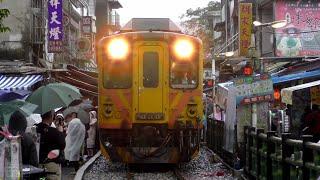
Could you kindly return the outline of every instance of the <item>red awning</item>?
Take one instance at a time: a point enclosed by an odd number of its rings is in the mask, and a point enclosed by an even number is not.
[[[67,65],[67,70],[64,70],[52,71],[52,77],[58,81],[64,82],[72,85],[78,88],[82,94],[83,96],[91,98],[93,100],[94,104],[97,104],[98,100],[98,84],[97,73],[89,72],[82,71],[77,68],[73,66],[71,66]]]

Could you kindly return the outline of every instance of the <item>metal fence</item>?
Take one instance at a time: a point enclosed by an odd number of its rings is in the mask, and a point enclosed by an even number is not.
[[[207,126],[207,131],[206,136],[207,134],[207,143],[208,147],[218,154],[222,154],[223,141],[224,133],[224,122],[210,119],[208,119]]]
[[[232,167],[235,165],[236,159],[237,159],[236,154],[233,154],[223,149],[224,141],[224,133],[225,135],[224,126],[224,121],[223,121],[208,119],[207,125],[206,140],[207,146],[223,159],[224,161],[225,162]]]
[[[313,136],[307,135],[302,136],[302,140],[290,139],[291,135],[290,133],[285,133],[281,134],[281,137],[276,136],[276,132],[270,132],[264,133],[263,129],[256,129],[245,125],[244,130],[245,152],[243,156],[245,160],[244,169],[245,173],[252,179],[285,180],[295,179],[294,180],[304,179],[302,180],[317,179],[320,174],[320,144],[311,142]]]

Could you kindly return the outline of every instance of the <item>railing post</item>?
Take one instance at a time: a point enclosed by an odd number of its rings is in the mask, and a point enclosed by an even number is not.
[[[211,139],[212,129],[211,125],[212,121],[212,120],[208,118],[207,121],[207,135],[206,133],[207,139],[206,137],[207,145],[208,147],[213,150]]]
[[[212,125],[214,130],[213,131],[212,135],[213,133],[213,140],[212,138],[213,145],[215,152],[218,152],[218,147],[219,149],[217,142],[218,137],[217,136],[218,132],[217,134],[218,127],[217,129],[217,121],[213,121]]]
[[[313,152],[312,150],[307,148],[306,145],[307,142],[311,142],[313,137],[314,136],[308,135],[304,135],[302,136],[303,142],[303,153],[302,157],[303,163],[302,171],[303,175],[303,180],[309,180],[310,178],[310,171],[306,166],[306,162],[310,162],[311,161],[313,156]]]
[[[210,119],[209,122],[211,123],[208,123],[209,127],[208,125],[208,130],[210,129],[210,131],[208,131],[208,132],[209,136],[208,134],[209,138],[208,140],[210,148],[214,151],[215,150],[214,147],[213,136],[214,138],[214,126],[212,125],[214,121]]]
[[[256,176],[257,174],[257,179],[259,179],[261,172],[260,154],[259,150],[260,150],[262,145],[262,141],[259,137],[259,134],[263,133],[265,131],[262,129],[257,129],[256,140],[256,165],[257,169]]]
[[[285,180],[290,180],[290,166],[285,160],[286,158],[291,156],[291,152],[289,147],[286,143],[286,140],[292,135],[289,133],[283,133],[282,136],[282,143],[281,141],[282,147],[282,179]]]
[[[248,133],[247,131],[249,130],[249,126],[244,126],[244,144],[245,148],[244,146],[245,150],[242,152],[244,152],[243,155],[243,160],[244,158],[243,162],[244,168],[245,173],[247,173],[247,169],[248,169],[247,165],[248,165],[247,159],[248,143]]]
[[[255,128],[254,127],[250,127],[248,130],[248,152],[249,150],[248,155],[248,163],[249,161],[248,168],[249,176],[252,177],[251,175],[252,173],[251,174],[252,170],[252,154],[251,147],[253,147],[253,135],[252,137],[251,132],[255,132]]]
[[[272,172],[272,161],[271,154],[274,153],[275,153],[275,147],[274,143],[269,139],[273,136],[275,136],[276,132],[274,131],[271,131],[267,132],[267,178],[268,180],[272,180],[273,179]]]

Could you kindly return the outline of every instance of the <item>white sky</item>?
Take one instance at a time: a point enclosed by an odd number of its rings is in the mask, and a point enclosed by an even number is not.
[[[186,10],[190,8],[195,9],[198,7],[204,7],[208,4],[210,0],[119,0],[123,7],[123,8],[116,10],[120,15],[120,23],[123,27],[131,18],[169,18],[178,24],[180,21],[179,17],[186,12]]]

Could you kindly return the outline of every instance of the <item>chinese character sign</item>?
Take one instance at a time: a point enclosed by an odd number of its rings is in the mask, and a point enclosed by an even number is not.
[[[237,90],[236,98],[237,104],[248,104],[261,102],[265,101],[269,101],[273,100],[273,84],[271,79],[270,76],[266,75],[260,75],[258,76],[242,77],[235,79],[234,78],[234,83],[235,87]]]
[[[319,30],[320,26],[320,0],[304,1],[277,0],[275,7],[275,20],[287,20],[288,24],[287,26],[275,30],[276,34],[276,55],[283,57],[301,56],[310,55],[315,55],[320,54],[319,44],[320,34]]]
[[[62,52],[63,28],[63,25],[62,18],[63,20],[62,3],[63,3],[62,0],[49,0],[48,3],[48,31],[49,47],[48,51],[51,52]]]
[[[82,33],[88,35],[86,34],[91,34],[92,32],[92,27],[91,29],[92,25],[92,20],[91,16],[86,16],[82,17]]]
[[[247,56],[248,54],[248,50],[251,44],[251,39],[252,21],[252,4],[250,3],[240,3],[239,8],[239,38],[240,56]]]

